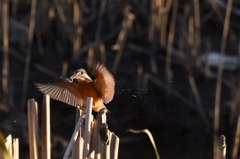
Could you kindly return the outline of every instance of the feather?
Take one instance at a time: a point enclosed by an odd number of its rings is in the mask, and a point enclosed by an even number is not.
[[[97,63],[93,72],[93,74],[95,77],[95,79],[93,83],[96,90],[100,93],[104,103],[109,103],[113,98],[115,91],[114,89],[115,85],[115,81],[112,75],[107,69],[105,66],[99,63]]]
[[[53,99],[58,100],[77,107],[78,106],[82,106],[83,104],[83,99],[82,101],[81,96],[78,92],[76,84],[67,82],[60,82],[62,83],[50,84],[45,84],[35,83],[36,86],[42,93],[47,94]],[[76,96],[77,95],[79,96]]]

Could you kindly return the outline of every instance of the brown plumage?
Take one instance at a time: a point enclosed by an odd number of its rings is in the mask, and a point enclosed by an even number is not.
[[[97,112],[103,108],[105,108],[104,104],[102,103],[108,103],[113,99],[114,93],[115,82],[113,77],[112,75],[107,69],[104,65],[98,63],[95,67],[93,74],[95,76],[95,80],[92,80],[88,75],[84,69],[80,69],[76,70],[72,76],[71,75],[70,80],[77,79],[78,84],[73,83],[69,82],[64,82],[52,84],[43,84],[35,83],[36,87],[42,92],[49,95],[52,99],[58,100],[74,106],[78,107],[83,110],[85,110],[86,106],[87,97],[92,97],[93,99],[93,105],[92,109]],[[108,110],[106,111],[110,113]]]

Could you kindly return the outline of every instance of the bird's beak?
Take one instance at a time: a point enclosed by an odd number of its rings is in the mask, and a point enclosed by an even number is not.
[[[72,79],[76,79],[80,78],[84,80],[88,80],[92,81],[92,80],[87,74],[80,76],[76,75],[78,74],[74,74],[69,78]]]
[[[81,77],[85,79],[85,80],[89,80],[92,81],[92,80],[87,74]]]

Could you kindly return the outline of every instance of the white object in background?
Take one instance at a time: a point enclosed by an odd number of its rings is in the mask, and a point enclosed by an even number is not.
[[[211,52],[208,54],[204,54],[201,56],[201,60],[204,64],[209,63],[207,64],[213,67],[219,67],[219,63],[221,55],[219,53],[215,52]],[[238,56],[233,56],[225,55],[221,58],[223,58],[223,69],[226,70],[233,71],[237,69],[238,65]]]

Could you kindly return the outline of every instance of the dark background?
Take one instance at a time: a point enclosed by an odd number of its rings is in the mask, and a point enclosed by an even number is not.
[[[85,68],[90,74],[93,66],[93,62],[100,61],[113,73],[116,81],[115,96],[112,102],[105,106],[113,113],[108,116],[109,129],[120,137],[119,159],[146,158],[155,158],[154,150],[146,134],[133,134],[125,130],[130,129],[149,129],[155,140],[160,156],[164,159],[213,158],[214,112],[215,103],[218,67],[210,67],[201,60],[201,56],[213,52],[220,54],[221,49],[226,10],[230,6],[226,0],[213,1],[201,0],[203,1],[179,0],[168,1],[161,6],[160,1],[136,0],[131,1],[123,0],[111,0],[107,1],[85,0],[37,1],[36,15],[32,19],[35,23],[33,38],[28,38],[32,1],[2,1],[1,3],[0,32],[0,46],[1,76],[0,95],[1,99],[0,112],[0,131],[6,136],[11,133],[14,138],[20,138],[20,158],[28,158],[27,100],[33,98],[39,103],[39,114],[41,118],[41,107],[43,95],[34,87],[34,82],[45,83],[51,83],[64,81],[68,77],[78,68]],[[221,93],[219,123],[216,135],[225,134],[227,141],[227,158],[231,158],[234,144],[238,115],[238,63],[229,62],[237,67],[229,70],[224,64],[221,86]],[[52,158],[57,159],[62,157],[73,132],[75,123],[75,114],[76,108],[51,99],[51,126]],[[234,59],[239,59],[239,25],[240,5],[239,1],[233,1],[228,32],[226,48],[222,52]],[[8,23],[9,31],[9,47],[4,43],[5,35],[4,24]],[[176,26],[171,30],[171,24],[174,7],[178,2],[176,18],[172,23]],[[9,15],[4,22],[4,2],[8,3]],[[169,52],[172,60],[170,68],[166,69],[166,63]],[[208,125],[204,124],[202,116],[206,117]],[[169,39],[169,34],[174,36],[172,43]],[[113,45],[120,46],[119,51],[114,49]],[[134,16],[133,23],[129,18]],[[79,47],[74,49],[74,43]],[[8,84],[3,84],[7,78]],[[191,78],[195,84],[190,83]],[[3,73],[7,69],[7,75]],[[172,45],[172,50],[168,51]]]

